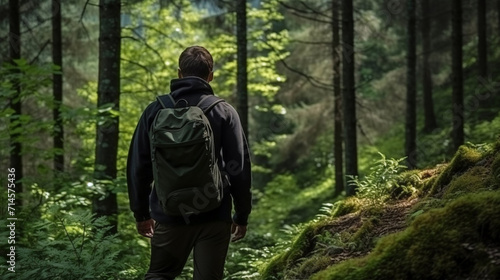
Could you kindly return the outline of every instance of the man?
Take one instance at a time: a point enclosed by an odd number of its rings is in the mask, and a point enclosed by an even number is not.
[[[157,100],[146,108],[140,119],[130,145],[127,167],[127,176],[130,205],[135,217],[139,234],[151,239],[151,254],[150,267],[144,279],[173,279],[181,273],[189,255],[193,250],[195,280],[222,279],[225,260],[230,241],[237,241],[246,235],[248,217],[251,211],[251,172],[248,145],[237,113],[233,107],[226,102],[217,103],[206,115],[212,127],[214,138],[214,145],[220,169],[227,181],[220,207],[210,211],[186,217],[166,215],[163,211],[154,188],[150,141],[148,132],[158,111],[162,108]],[[203,96],[215,94],[209,84],[213,78],[213,60],[211,55],[204,47],[192,46],[184,50],[179,58],[178,79],[172,79],[170,87],[173,100],[185,99],[190,105],[196,105]],[[230,216],[234,200],[234,216]]]

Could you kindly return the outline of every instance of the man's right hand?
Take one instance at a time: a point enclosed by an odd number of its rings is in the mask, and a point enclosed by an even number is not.
[[[245,237],[247,230],[247,226],[245,225],[239,225],[235,223],[233,223],[231,229],[232,236],[231,241],[232,242],[238,241],[244,237]]]
[[[149,238],[153,238],[154,228],[155,223],[153,219],[149,219],[149,220],[138,222],[136,222],[136,225],[138,233],[143,236]]]

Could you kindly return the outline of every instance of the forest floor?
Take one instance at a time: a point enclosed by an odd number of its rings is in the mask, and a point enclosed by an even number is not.
[[[374,199],[354,197],[343,200],[334,205],[331,214],[308,224],[295,238],[289,250],[275,257],[263,271],[264,279],[410,279],[476,279],[500,279],[500,140],[488,149],[462,146],[449,164],[440,164],[431,169],[410,171],[401,175],[396,185],[405,187],[391,189],[389,200],[382,202]]]
[[[409,199],[396,201],[392,204],[385,205],[381,212],[376,220],[370,223],[370,229],[362,239],[366,240],[370,242],[383,236],[403,230],[408,226],[410,211],[415,204],[421,199],[418,198],[411,198]],[[340,217],[325,228],[327,230],[332,234],[342,232],[346,232],[352,234],[359,232],[365,223],[365,220],[370,218],[371,214],[366,215],[366,212],[356,212]],[[331,255],[331,261],[330,265],[338,263],[348,259],[360,257],[369,254],[374,247],[368,245],[368,246],[363,249],[354,250],[344,247],[341,252],[337,252]]]

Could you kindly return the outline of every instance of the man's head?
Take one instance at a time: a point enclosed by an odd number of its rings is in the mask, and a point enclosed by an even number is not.
[[[181,54],[179,58],[179,65],[178,74],[179,78],[190,76],[195,76],[203,79],[209,82],[213,79],[213,59],[211,55],[208,50],[203,47],[199,46],[192,46],[185,49]]]

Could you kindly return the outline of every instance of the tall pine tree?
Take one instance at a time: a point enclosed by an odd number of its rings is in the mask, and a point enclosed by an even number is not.
[[[406,114],[405,137],[405,153],[407,157],[407,166],[411,169],[416,168],[417,162],[417,150],[416,137],[417,139],[416,130],[417,126],[416,109],[416,11],[415,0],[407,0],[407,12],[408,16],[407,27],[407,73],[406,90],[407,90],[406,97]]]
[[[53,139],[55,152],[54,159],[54,168],[56,172],[60,172],[64,171],[64,135],[63,124],[61,116],[61,108],[63,97],[62,59],[62,43],[61,20],[61,9],[59,0],[52,0],[52,10],[53,14],[52,19],[52,57],[54,65],[61,67],[59,73],[53,73],[53,97],[54,101],[53,114],[54,125],[53,134]]]
[[[486,9],[486,0],[477,0],[477,21],[478,43],[478,73],[481,78],[486,79],[488,74],[487,61],[487,32]]]
[[[343,131],[342,126],[342,108],[341,104],[342,100],[341,85],[340,74],[341,76],[340,67],[342,54],[340,51],[340,26],[339,24],[340,20],[339,16],[340,16],[339,10],[340,10],[339,0],[332,0],[332,48],[333,70],[333,84],[334,106],[334,147],[335,169],[335,195],[339,195],[345,188],[344,184],[343,159],[343,142],[342,135]]]
[[[462,0],[451,0],[452,4],[451,14],[452,28],[452,109],[452,141],[454,150],[457,150],[464,142],[464,108],[463,85],[463,71],[462,64],[463,60],[462,55],[463,34],[462,29]]]
[[[19,118],[21,114],[21,89],[20,82],[16,76],[19,76],[20,72],[16,68],[16,63],[15,61],[21,58],[21,40],[20,23],[19,0],[9,0],[9,44],[10,48],[9,52],[10,58],[10,62],[12,66],[12,73],[14,77],[11,82],[13,86],[13,95],[10,99],[10,107],[13,112],[10,119],[10,144],[11,148],[10,155],[10,168],[15,168],[16,188],[15,192],[21,194],[23,191],[22,181],[18,181],[23,178],[23,168],[22,145],[19,139],[21,130]],[[18,198],[19,205],[23,201]]]
[[[108,182],[116,178],[117,172],[117,159],[119,128],[119,117],[111,111],[119,111],[120,91],[120,62],[121,40],[121,25],[120,20],[121,0],[101,0],[99,4],[99,17],[100,21],[99,28],[99,49],[98,104],[99,111],[98,120],[96,128],[96,140],[94,177],[97,183]],[[93,202],[93,209],[97,216],[108,216],[113,226],[112,232],[117,232],[117,210],[118,212],[116,193],[111,190],[112,184],[104,184],[105,195],[103,197],[95,198]]]
[[[433,83],[431,73],[430,57],[431,53],[431,38],[430,34],[431,30],[431,13],[429,0],[421,0],[421,21],[422,55],[422,87],[423,95],[424,117],[424,132],[429,133],[438,127],[434,109],[433,92]]]
[[[247,62],[247,32],[246,9],[246,0],[239,0],[236,2],[237,36],[237,108],[245,135],[248,135],[248,85]]]
[[[358,176],[357,150],[357,131],[356,108],[355,83],[354,44],[354,31],[353,4],[353,0],[342,0],[342,78],[343,84],[342,97],[342,101],[344,124],[344,137],[345,159],[345,174],[349,176]],[[356,193],[355,185],[351,184],[346,184],[346,195],[351,196]]]

